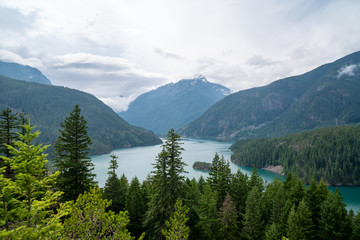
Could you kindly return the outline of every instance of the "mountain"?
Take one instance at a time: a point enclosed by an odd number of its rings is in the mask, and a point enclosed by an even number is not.
[[[308,184],[313,177],[317,182],[322,178],[328,183],[332,185],[360,185],[360,156],[359,152],[360,146],[360,125],[354,126],[343,126],[323,128],[305,132],[274,138],[265,138],[240,140],[231,146],[233,153],[231,160],[236,163],[242,165],[260,168],[275,166],[282,168],[285,175],[289,172],[293,173],[302,178]]]
[[[181,80],[176,83],[171,83],[160,87],[154,90],[141,95],[130,104],[128,111],[117,113],[131,124],[149,129],[160,135],[166,134],[171,128],[178,129],[188,123],[200,116],[204,112],[213,104],[230,93],[229,89],[221,85],[208,82],[206,78],[202,75],[198,75],[193,79],[187,79]]]
[[[274,82],[266,86],[240,91],[224,98],[215,104],[200,117],[182,128],[179,132],[182,136],[187,137],[227,140],[244,138],[267,137],[279,136],[326,126],[343,125],[360,122],[360,52],[355,52],[332,63],[326,64],[302,75],[285,78]]]
[[[37,126],[36,129],[41,131],[38,141],[44,144],[54,144],[57,138],[60,127],[60,122],[64,122],[65,119],[73,109],[75,104],[79,104],[82,114],[88,122],[88,131],[89,135],[92,139],[91,154],[97,154],[106,153],[119,148],[160,144],[161,140],[151,132],[141,128],[130,125],[121,118],[109,107],[92,95],[80,91],[62,87],[20,81],[0,76],[0,111],[8,107],[15,112],[20,112],[23,110],[30,118],[31,124]]]
[[[11,63],[0,61],[0,75],[8,77],[14,79],[21,80],[29,82],[34,82],[48,85],[52,85],[49,79],[41,73],[38,69],[28,66],[21,65],[16,63]]]

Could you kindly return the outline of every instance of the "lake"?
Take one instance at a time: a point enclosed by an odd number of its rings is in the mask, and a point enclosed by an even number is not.
[[[95,166],[94,173],[96,173],[96,180],[101,188],[103,187],[108,177],[107,173],[111,154],[118,156],[118,161],[119,167],[116,172],[119,176],[124,173],[130,182],[135,175],[141,181],[146,179],[153,169],[153,164],[159,152],[162,150],[161,145],[156,145],[154,146],[128,148],[115,150],[108,154],[92,156],[91,159]],[[197,161],[203,161],[211,163],[216,152],[221,156],[223,155],[225,159],[229,160],[232,152],[229,148],[232,143],[226,142],[219,142],[206,140],[192,139],[183,139],[183,143],[182,147],[185,149],[182,153],[183,161],[188,165],[184,168],[188,173],[185,175],[191,179],[194,177],[197,179],[202,176],[206,179],[209,173],[192,169],[193,163]],[[356,211],[360,209],[360,187],[352,187],[339,187],[340,192],[341,192],[348,209],[352,208]],[[283,178],[281,175],[260,169],[258,171],[260,175],[265,181],[272,182],[275,177]],[[240,166],[230,162],[231,171],[234,173],[239,169],[244,173],[250,175],[252,171],[252,168]],[[330,187],[330,191],[335,191],[336,187]]]

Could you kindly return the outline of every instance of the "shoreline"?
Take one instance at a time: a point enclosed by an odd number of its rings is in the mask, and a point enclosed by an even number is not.
[[[261,169],[272,172],[278,174],[282,176],[284,176],[283,169],[282,165],[267,165],[266,167],[262,168]]]

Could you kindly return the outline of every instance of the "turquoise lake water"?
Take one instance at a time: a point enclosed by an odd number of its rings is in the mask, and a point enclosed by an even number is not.
[[[141,181],[146,179],[153,169],[152,165],[155,161],[156,157],[161,150],[161,145],[152,146],[129,148],[115,150],[109,154],[92,156],[92,161],[95,166],[94,173],[96,173],[96,180],[101,188],[103,187],[106,181],[110,158],[111,154],[117,155],[119,167],[116,172],[119,176],[124,173],[129,181],[136,176]],[[216,152],[221,156],[223,155],[225,159],[230,160],[231,152],[229,149],[232,143],[228,143],[195,139],[183,139],[183,143],[182,147],[185,149],[182,153],[183,161],[188,165],[184,168],[188,173],[185,175],[191,179],[194,177],[197,179],[202,176],[206,179],[208,173],[203,171],[199,171],[192,169],[193,163],[197,161],[203,161],[211,163]],[[360,208],[360,187],[339,187],[340,192],[341,192],[348,209],[352,208],[357,212]],[[259,169],[258,172],[265,181],[272,182],[275,177],[282,178],[282,176],[265,170]],[[230,162],[230,168],[234,174],[239,169],[244,173],[250,175],[252,171],[252,168],[240,166]],[[330,187],[330,191],[335,191],[336,187]]]

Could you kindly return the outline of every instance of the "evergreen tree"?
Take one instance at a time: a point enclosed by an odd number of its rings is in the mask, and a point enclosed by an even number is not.
[[[310,237],[314,235],[312,224],[313,226],[311,215],[311,213],[304,200],[302,200],[299,204],[298,208],[295,212],[295,210],[294,206],[291,210],[289,214],[288,223],[288,232],[287,237],[288,235],[289,239],[296,240],[310,239]]]
[[[0,223],[5,225],[5,230],[0,232],[0,239],[55,239],[60,237],[60,232],[62,228],[60,218],[66,214],[66,210],[62,210],[54,211],[54,206],[58,205],[57,199],[61,196],[62,192],[52,190],[60,171],[48,176],[45,166],[47,161],[46,156],[43,152],[48,146],[37,145],[37,146],[32,145],[33,140],[40,134],[38,131],[32,133],[33,127],[28,124],[24,125],[25,135],[19,134],[19,140],[14,141],[14,146],[6,145],[10,151],[11,158],[2,156],[6,163],[10,165],[15,174],[13,180],[5,178],[1,173],[0,196],[2,201],[1,205],[0,215],[4,216],[4,222],[0,220]]]
[[[190,232],[190,228],[186,225],[186,222],[190,219],[186,216],[189,210],[186,206],[182,206],[182,202],[181,199],[177,199],[177,200],[174,207],[175,210],[172,217],[171,216],[170,221],[165,221],[166,229],[162,229],[162,233],[167,240],[187,240]]]
[[[129,231],[135,236],[138,237],[142,234],[142,222],[144,218],[146,210],[146,199],[142,191],[140,183],[137,177],[134,177],[131,181],[127,197],[126,199],[125,210],[129,212],[129,218],[130,222],[128,226]]]
[[[71,200],[75,200],[79,194],[89,190],[91,186],[94,186],[94,179],[95,175],[91,172],[94,166],[88,154],[90,148],[91,140],[87,132],[87,122],[84,117],[80,113],[80,109],[78,105],[75,105],[74,109],[61,125],[62,129],[59,130],[60,134],[55,145],[55,151],[57,155],[55,159],[55,165],[61,172],[57,182],[57,187],[64,192],[63,201]]]
[[[218,207],[220,207],[224,200],[229,190],[230,183],[231,179],[231,171],[230,167],[229,162],[225,160],[223,156],[220,158],[218,154],[216,153],[213,159],[211,168],[209,174],[208,181],[211,185],[212,189],[218,193]]]
[[[229,188],[229,192],[232,200],[237,211],[238,219],[241,224],[242,221],[242,217],[245,211],[246,201],[248,194],[249,190],[248,181],[248,175],[243,173],[239,170],[238,169],[237,173],[232,176]]]
[[[106,212],[105,210],[112,202],[102,198],[101,193],[99,188],[92,188],[90,191],[80,195],[76,201],[71,201],[69,207],[70,208],[69,215],[64,222],[64,232],[61,239],[134,239],[126,228],[126,225],[129,223],[128,212],[120,212],[116,214],[112,211]],[[141,240],[144,236],[143,234],[140,238]]]
[[[353,226],[352,237],[351,239],[354,240],[360,239],[360,211],[358,211],[358,212],[354,218],[353,222]]]
[[[326,199],[328,194],[329,194],[328,188],[326,184],[322,179],[319,184],[319,186],[313,178],[310,182],[310,184],[307,188],[305,194],[304,199],[309,209],[312,214],[313,230],[314,234],[310,236],[309,237],[310,240],[314,240],[318,239],[319,227],[320,212],[322,204]]]
[[[216,191],[212,191],[212,189],[209,184],[210,183],[208,183],[204,185],[204,192],[201,197],[199,203],[199,213],[200,219],[199,223],[201,230],[202,228],[204,238],[207,239],[218,239],[219,234],[220,230],[220,223],[218,217],[217,199],[217,195]]]
[[[261,200],[260,202],[261,194],[261,190],[257,187],[259,186],[254,186],[250,192],[247,199],[246,204],[245,213],[243,219],[244,219],[243,226],[243,233],[245,238],[248,239],[254,240],[261,239],[263,232],[263,223],[261,213]]]
[[[18,136],[17,133],[20,129],[20,123],[18,119],[18,115],[17,113],[13,113],[11,109],[7,108],[0,112],[0,155],[10,158],[10,150],[6,145],[10,146],[14,146],[14,145],[13,141],[18,140]],[[5,164],[4,160],[0,159],[0,167],[6,167],[5,176],[9,178],[13,176],[13,172],[8,165]]]
[[[124,209],[124,204],[122,201],[122,194],[121,189],[120,180],[117,176],[116,172],[115,172],[118,166],[117,160],[117,156],[113,155],[110,155],[111,159],[108,173],[108,177],[104,186],[103,191],[103,197],[108,200],[112,200],[112,203],[108,208],[107,210],[111,210],[117,213],[122,210]]]
[[[347,211],[345,207],[345,203],[343,203],[341,195],[337,188],[336,193],[328,194],[327,199],[323,203],[321,207],[319,225],[319,239],[326,240],[332,240],[349,239],[351,233],[350,224],[350,220],[347,214]]]
[[[229,240],[234,239],[234,240],[239,238],[238,227],[237,216],[237,212],[235,207],[232,202],[229,194],[227,194],[225,198],[224,202],[221,208],[220,209],[220,216],[221,228],[224,235],[224,239],[228,239]]]
[[[184,166],[186,165],[182,160],[180,152],[184,150],[180,145],[181,137],[172,129],[168,132],[168,136],[162,146],[162,151],[157,155],[156,162],[154,165],[154,170],[150,179],[151,183],[151,191],[149,207],[146,215],[145,226],[150,230],[149,234],[151,238],[162,238],[161,231],[164,227],[165,222],[171,215],[174,211],[174,207],[177,199],[182,195],[184,179],[184,172],[185,174]]]

